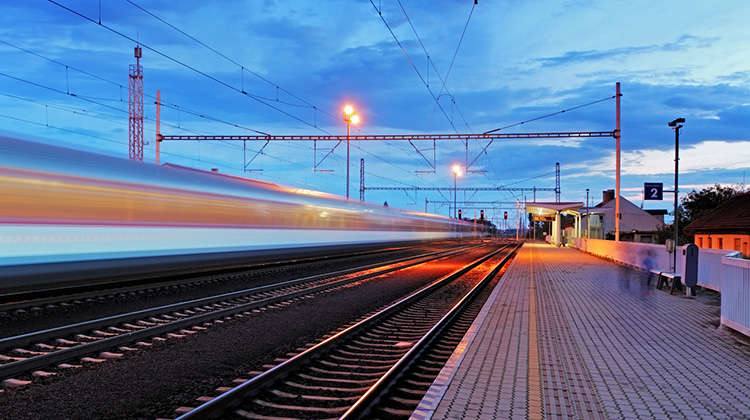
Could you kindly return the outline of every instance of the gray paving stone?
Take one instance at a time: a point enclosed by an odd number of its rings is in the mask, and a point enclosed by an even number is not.
[[[464,351],[453,356],[454,362],[446,372],[447,382],[439,385],[434,404],[420,408],[433,410],[435,419],[454,418],[458,412],[467,420],[467,404],[480,401],[473,414],[484,416],[491,412],[505,418],[653,418],[658,419],[703,418],[750,418],[750,366],[750,348],[738,344],[736,337],[713,327],[718,317],[714,297],[700,294],[692,300],[646,286],[643,273],[570,249],[552,247],[546,244],[526,243],[513,262],[467,336]],[[475,389],[481,397],[478,401],[471,398]]]

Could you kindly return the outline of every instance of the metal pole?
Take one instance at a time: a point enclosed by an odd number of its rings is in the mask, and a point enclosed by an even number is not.
[[[349,139],[350,135],[350,121],[351,120],[347,119],[347,150],[346,173],[346,195],[347,201],[349,198],[349,182],[350,170],[349,166],[350,152],[350,143]]]
[[[621,119],[620,96],[621,98],[620,89],[620,84],[618,81],[616,84],[616,196],[615,211],[616,209],[615,230],[615,241],[619,243],[620,237],[620,220],[621,216],[620,211],[620,184],[621,162]]]
[[[586,189],[587,196],[586,205],[586,212],[587,232],[587,241],[590,237],[590,229],[589,210],[589,189]]]
[[[675,163],[674,208],[674,236],[675,246],[673,258],[673,264],[674,272],[678,271],[677,270],[676,262],[677,258],[678,240],[678,219],[679,221],[678,212],[678,172],[679,150],[679,129],[683,126],[679,125],[675,125]]]
[[[458,173],[454,172],[454,218],[457,218],[456,212],[457,192],[457,174]]]
[[[161,141],[160,124],[160,90],[157,90],[156,113],[156,165],[160,165],[160,145]]]

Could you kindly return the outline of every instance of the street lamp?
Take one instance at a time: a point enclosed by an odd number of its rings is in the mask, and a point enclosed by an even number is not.
[[[344,120],[347,124],[347,142],[346,181],[346,198],[349,199],[349,190],[350,168],[349,164],[350,160],[350,123],[357,124],[359,121],[359,117],[354,110],[352,106],[348,105],[344,109]]]
[[[590,239],[590,229],[589,210],[589,190],[587,187],[586,192],[587,196],[586,203],[586,216],[587,230],[587,234],[586,236],[587,240]]]
[[[678,118],[668,123],[668,125],[674,129],[675,133],[675,163],[674,202],[674,243],[673,268],[676,273],[677,270],[676,263],[677,255],[678,233],[678,172],[679,150],[679,131],[683,126],[679,124],[685,123],[685,118]]]
[[[454,165],[452,168],[454,175],[454,218],[456,218],[457,204],[456,205],[457,199],[457,177],[462,175],[461,174],[460,168],[458,165]]]

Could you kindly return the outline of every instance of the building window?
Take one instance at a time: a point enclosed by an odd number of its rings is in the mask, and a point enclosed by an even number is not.
[[[724,249],[723,246],[723,238],[718,238],[718,249]]]
[[[699,237],[698,240],[698,244],[699,248],[703,248],[703,237]]]
[[[739,238],[735,238],[734,241],[734,250],[736,251],[740,251],[740,245],[741,239]]]
[[[708,248],[712,248],[712,239],[709,235],[708,240]]]

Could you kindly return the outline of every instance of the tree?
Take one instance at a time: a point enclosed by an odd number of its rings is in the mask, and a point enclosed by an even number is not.
[[[687,194],[687,196],[681,199],[680,212],[680,223],[689,223],[716,208],[724,202],[735,195],[744,191],[738,187],[724,187],[717,184],[712,187],[705,188],[699,192],[693,190]]]

